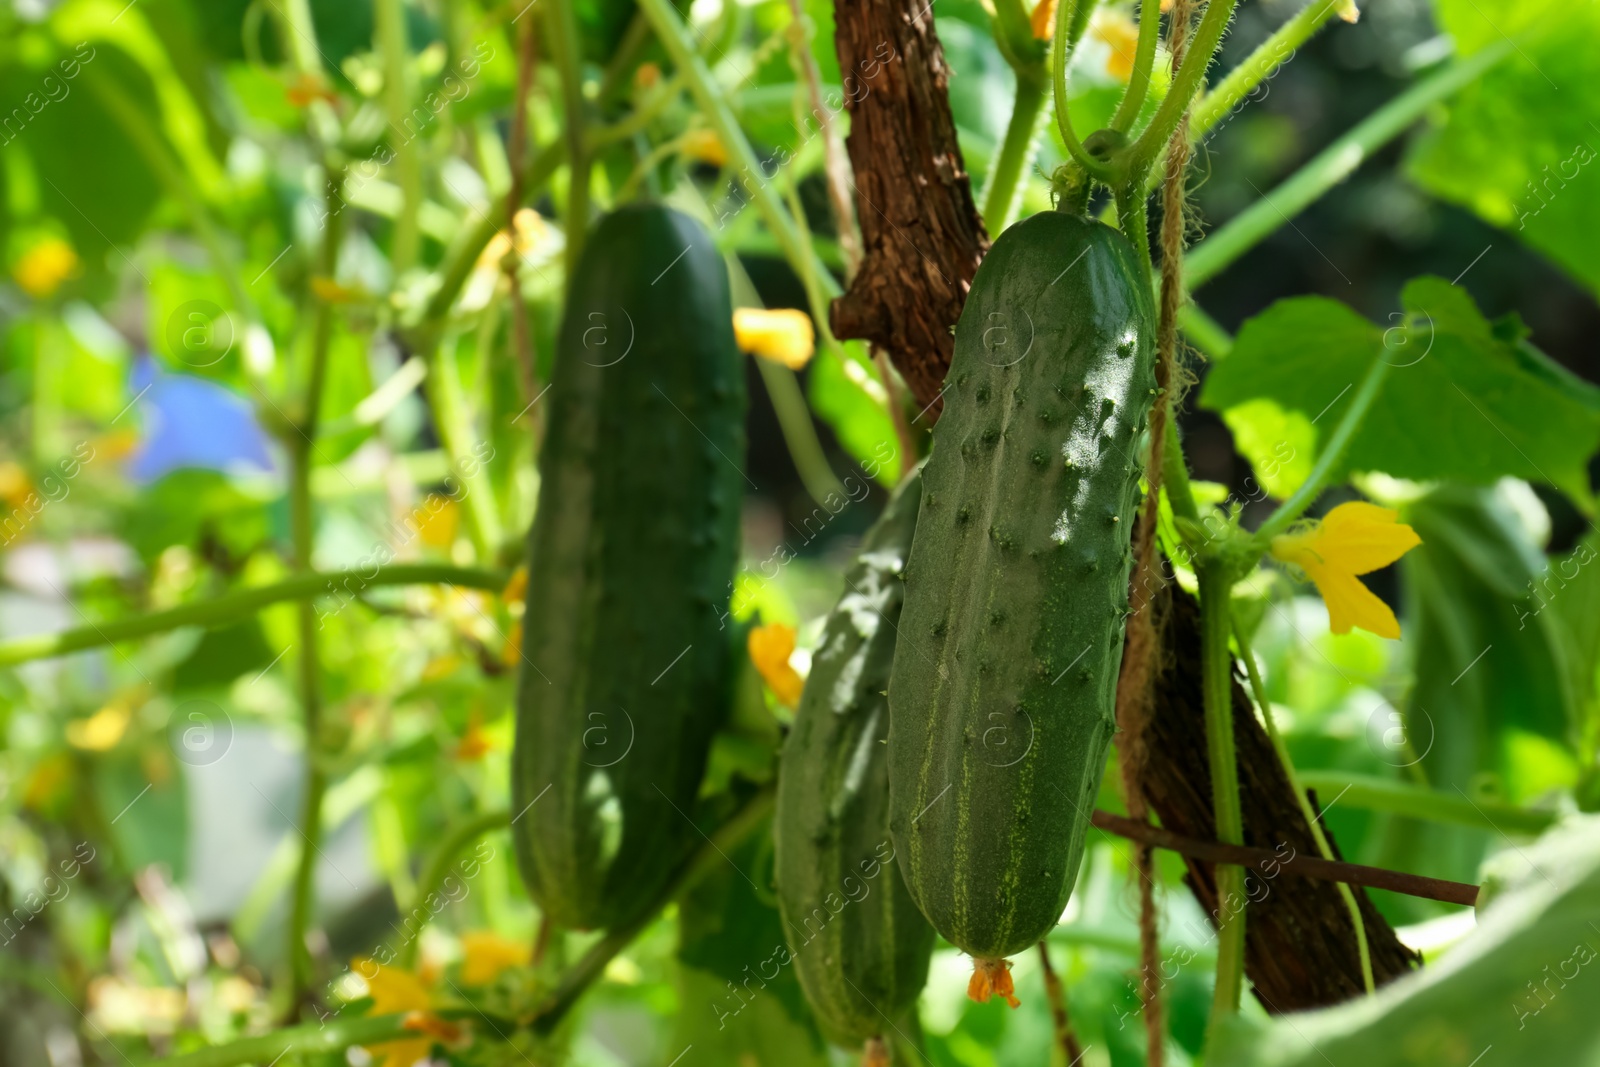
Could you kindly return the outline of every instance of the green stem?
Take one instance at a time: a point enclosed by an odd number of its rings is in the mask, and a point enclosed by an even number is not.
[[[816,320],[827,322],[827,302],[843,292],[831,274],[816,261],[815,253],[802,239],[797,227],[770,186],[772,181],[763,175],[762,168],[718,84],[689,38],[689,31],[670,0],[639,0],[640,7],[653,24],[659,41],[673,61],[679,74],[687,80],[692,95],[730,156],[730,162],[764,222],[778,242],[791,266],[804,278],[802,265],[815,264],[811,271],[823,300],[813,296],[810,302]]]
[[[1022,70],[1018,70],[1013,110],[999,154],[991,163],[983,198],[983,219],[991,236],[997,235],[1011,223],[1020,198],[1021,179],[1032,162],[1036,148],[1039,123],[1045,101],[1044,79],[1048,76],[1042,68],[1027,77]]]
[[[797,472],[809,495],[819,504],[833,494],[844,496],[844,488],[829,465],[812,421],[810,411],[794,371],[765,359],[753,357],[778,419],[785,442]]]
[[[390,142],[394,152],[393,163],[401,193],[401,209],[396,219],[391,254],[393,273],[397,279],[416,263],[420,245],[418,214],[422,198],[422,175],[415,143],[404,127],[410,101],[409,53],[403,0],[376,0],[374,10],[377,50],[382,57],[384,77],[384,104],[390,129]]]
[[[1138,34],[1134,64],[1127,87],[1111,122],[1111,128],[1125,133],[1137,119],[1146,99],[1153,72],[1160,34],[1160,9],[1157,0],[1141,0],[1139,9]]]
[[[1432,822],[1465,826],[1497,832],[1537,835],[1556,823],[1559,817],[1556,813],[1520,807],[1487,800],[1473,800],[1440,792],[1407,782],[1330,770],[1315,770],[1301,773],[1301,785],[1331,800],[1336,797],[1339,805],[1420,819]]]
[[[1201,560],[1197,566],[1201,609],[1202,688],[1217,839],[1228,844],[1243,844],[1243,836],[1233,724],[1231,656],[1229,650],[1231,576],[1217,560]],[[1219,1022],[1237,1013],[1242,993],[1245,920],[1244,868],[1229,864],[1216,864],[1218,947],[1216,981],[1211,1017],[1211,1033]]]
[[[441,443],[450,463],[453,475],[462,483],[462,506],[468,534],[480,563],[491,566],[497,560],[503,537],[498,508],[486,461],[478,456],[471,419],[461,385],[459,369],[455,357],[455,338],[445,337],[431,354],[429,372],[424,381],[424,391],[434,416]]]
[[[1279,730],[1252,650],[1245,633],[1235,616],[1233,623],[1234,638],[1244,663],[1252,692],[1279,760],[1289,781],[1300,811],[1308,826],[1321,857],[1330,861],[1336,859],[1323,830],[1319,814],[1314,811],[1304,787],[1297,774],[1291,756]],[[1356,936],[1359,961],[1365,993],[1371,994],[1375,989],[1368,936],[1363,917],[1353,891],[1347,883],[1337,882],[1337,886],[1351,920]]]
[[[1245,60],[1232,70],[1197,102],[1191,117],[1190,139],[1196,142],[1232,111],[1261,83],[1271,78],[1280,67],[1291,59],[1296,51],[1335,15],[1346,0],[1311,0],[1258,46]]]
[[[1163,488],[1174,515],[1193,523],[1200,522],[1198,506],[1193,493],[1186,460],[1182,448],[1176,417],[1168,420],[1164,448],[1162,479]]]
[[[1124,185],[1115,196],[1119,227],[1139,253],[1146,284],[1154,288],[1156,284],[1149,238],[1148,209],[1148,199],[1141,190],[1133,193],[1134,185]]]
[[[405,1027],[409,1012],[367,1017],[338,1018],[240,1039],[227,1043],[169,1057],[144,1060],[139,1067],[234,1067],[244,1064],[263,1064],[294,1061],[299,1063],[301,1057],[317,1054],[337,1053],[353,1046],[377,1043],[417,1035]]]
[[[412,899],[402,910],[413,910],[424,905],[443,885],[456,858],[465,848],[487,833],[504,828],[510,823],[509,810],[497,810],[476,815],[449,831],[427,860]],[[420,929],[414,931],[398,952],[400,967],[413,970],[421,942]]]
[[[561,84],[564,114],[563,131],[566,142],[570,176],[566,218],[566,252],[565,261],[567,278],[573,277],[587,231],[589,208],[590,161],[585,146],[585,120],[582,93],[582,61],[574,3],[558,2],[547,8],[548,47],[557,67]]]
[[[1226,358],[1233,346],[1233,339],[1223,327],[1191,301],[1187,303],[1179,310],[1178,317],[1181,330],[1193,345],[1209,359],[1214,362]]]
[[[1211,0],[1207,5],[1173,81],[1150,123],[1127,152],[1126,173],[1133,182],[1142,187],[1156,157],[1163,151],[1182,117],[1203,84],[1204,77],[1232,15],[1237,0]]]
[[[58,656],[190,626],[213,628],[223,626],[277,603],[337,596],[353,598],[369,589],[384,586],[423,584],[445,584],[497,592],[504,588],[508,576],[503,572],[436,564],[399,564],[362,571],[357,569],[300,573],[274,584],[245,589],[211,599],[164,610],[43,635],[15,638],[0,643],[0,667]]]
[[[1512,53],[1511,42],[1501,40],[1423,80],[1392,99],[1305,164],[1296,173],[1202,241],[1185,257],[1186,272],[1191,290],[1204,284],[1344,179],[1377,150],[1404,131],[1433,106],[1468,85]]]
[[[1056,122],[1063,141],[1071,156],[1088,174],[1109,182],[1113,175],[1111,169],[1105,162],[1090,155],[1079,140],[1070,118],[1068,88],[1068,76],[1074,48],[1076,44],[1072,31],[1080,4],[1092,4],[1095,0],[1059,0],[1055,16],[1054,37],[1052,53],[1052,85]]]
[[[735,848],[769,815],[775,793],[769,788],[750,796],[706,841],[679,870],[657,901],[636,919],[608,933],[581,958],[527,1022],[544,1034],[554,1029],[587,988],[603,973],[607,964],[656,918],[664,907],[711,870],[726,862],[726,853]],[[416,1035],[404,1025],[408,1015],[398,1014],[333,1020],[238,1040],[164,1059],[146,1061],[141,1067],[236,1067],[241,1064],[275,1062],[288,1051],[301,1054],[338,1052],[346,1048]],[[446,1018],[472,1016],[474,1012],[444,1009],[437,1013]],[[506,813],[488,813],[479,819],[504,818]]]
[[[306,775],[300,817],[302,848],[294,885],[287,934],[292,981],[287,1011],[291,1018],[313,985],[313,962],[305,940],[315,913],[315,874],[322,833],[321,806],[328,782],[320,748],[323,731],[319,634],[321,623],[310,600],[298,603],[298,687],[304,723]],[[303,574],[313,572],[315,517],[310,481],[333,326],[333,307],[328,301],[313,295],[310,362],[299,424],[286,435],[290,459],[289,482],[290,523],[295,570]],[[328,279],[334,277],[344,227],[343,168],[325,165],[329,202],[318,260],[319,272]]]
[[[1344,457],[1344,453],[1379,393],[1392,366],[1384,352],[1379,354],[1367,372],[1339,423],[1321,451],[1310,474],[1297,490],[1264,522],[1254,535],[1257,546],[1262,552],[1268,548],[1273,537],[1283,532],[1315,501]]]
[[[611,960],[654,920],[659,911],[711,870],[728,863],[727,854],[748,836],[769,815],[775,793],[769,788],[753,795],[721,825],[680,869],[657,902],[634,919],[611,930],[585,954],[563,978],[557,987],[538,1009],[534,1025],[537,1030],[547,1033],[555,1027]]]
[[[414,350],[425,351],[429,349],[476,265],[483,250],[502,227],[505,218],[497,206],[483,210],[470,229],[466,229],[446,253],[438,286],[429,298],[417,325],[407,330],[407,338]],[[533,157],[523,178],[523,204],[538,195],[555,172],[567,159],[567,147],[564,141],[554,141]]]

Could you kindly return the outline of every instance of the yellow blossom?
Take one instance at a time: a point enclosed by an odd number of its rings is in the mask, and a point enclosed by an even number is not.
[[[454,545],[459,527],[460,511],[455,500],[436,494],[429,494],[417,511],[416,526],[423,545],[448,552]]]
[[[1032,35],[1036,40],[1051,40],[1054,30],[1054,18],[1056,6],[1056,0],[1040,0],[1031,15],[1030,24]]]
[[[455,759],[462,761],[480,761],[492,748],[492,741],[484,729],[481,714],[473,710],[470,714],[466,729],[454,752]]]
[[[531,958],[531,947],[527,942],[510,940],[488,931],[468,931],[461,936],[463,959],[460,975],[463,984],[469,986],[482,986],[490,984],[507,968],[528,966]]]
[[[506,667],[516,667],[522,655],[521,651],[523,640],[523,625],[521,617],[513,620],[506,634],[505,641],[502,651],[502,662]]]
[[[727,151],[713,131],[704,127],[688,131],[680,141],[680,148],[683,155],[691,159],[718,167],[726,166],[728,159]]]
[[[502,601],[508,605],[524,603],[526,596],[528,573],[526,565],[519,565],[511,575],[501,594]]]
[[[814,353],[815,337],[811,320],[804,312],[794,309],[737,308],[733,314],[733,324],[736,340],[741,349],[795,370],[804,367]]]
[[[647,90],[655,88],[661,82],[661,71],[658,65],[653,62],[645,61],[636,69],[634,77],[634,84],[637,89]]]
[[[993,997],[998,997],[1006,1001],[1013,1010],[1021,1004],[1015,994],[1014,983],[1011,973],[1011,961],[1003,959],[997,960],[974,958],[974,972],[969,980],[968,995],[973,1002],[986,1003]]]
[[[804,681],[788,662],[795,649],[796,630],[792,627],[778,622],[753,628],[748,637],[747,646],[751,661],[779,702],[790,709],[797,707]]]
[[[1270,548],[1273,557],[1299,567],[1316,585],[1327,607],[1332,633],[1345,635],[1355,626],[1385,638],[1399,639],[1400,626],[1391,609],[1356,577],[1388,566],[1422,541],[1411,526],[1398,522],[1398,512],[1365,502],[1349,502],[1335,507],[1321,520],[1299,531],[1274,537]]]
[[[1124,14],[1106,10],[1098,12],[1092,25],[1091,34],[1108,45],[1109,51],[1105,69],[1108,75],[1124,83],[1130,79],[1135,62],[1138,38],[1138,29],[1135,23]]]
[[[351,964],[365,981],[373,1003],[367,1014],[374,1016],[401,1013],[416,1014],[405,1022],[406,1029],[419,1032],[421,1036],[365,1046],[377,1059],[378,1067],[411,1067],[428,1056],[436,1036],[447,1036],[440,1031],[453,1029],[427,1013],[431,1003],[430,991],[416,974],[397,967],[387,967],[370,960],[358,959]]]
[[[119,698],[111,701],[87,719],[70,720],[65,727],[65,735],[68,743],[77,748],[88,751],[103,752],[114,748],[124,735],[129,724],[133,709],[130,702]]]
[[[23,466],[12,460],[0,461],[0,497],[11,510],[21,510],[25,505],[29,497],[35,493],[34,486]]]
[[[80,263],[71,245],[58,237],[48,237],[35,244],[21,256],[13,268],[13,276],[21,288],[36,299],[47,297],[55,292],[61,283],[79,273]]]

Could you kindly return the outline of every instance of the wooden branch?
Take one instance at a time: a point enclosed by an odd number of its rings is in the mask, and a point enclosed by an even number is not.
[[[950,73],[934,28],[933,7],[924,0],[835,0],[836,46],[851,126],[847,141],[865,257],[847,292],[832,304],[831,328],[836,337],[868,340],[886,350],[930,422],[938,416],[941,390],[954,345],[952,330],[988,241],[974,201],[949,106],[947,90]]]
[[[1364,994],[1364,987],[1353,921],[1334,881],[1301,879],[1290,892],[1273,889],[1248,905],[1246,924],[1246,970],[1258,999],[1273,1013],[1330,1005]],[[1183,838],[1212,842],[1216,838],[1202,704],[1198,603],[1183,589],[1170,585],[1158,603],[1164,605],[1161,643],[1166,670],[1156,684],[1149,725],[1149,761],[1145,784],[1148,799],[1166,831]],[[1235,678],[1233,689],[1235,739],[1246,846],[1286,858],[1291,848],[1298,858],[1284,870],[1320,855],[1281,763],[1243,688]],[[1411,970],[1421,961],[1404,946],[1361,889],[1354,890],[1367,932],[1374,980],[1381,985]],[[1187,882],[1207,914],[1215,915],[1219,907],[1212,863],[1199,856],[1186,854]],[[1324,827],[1337,858],[1337,845]]]
[[[1319,856],[1292,851],[1282,852],[1186,837],[1156,826],[1096,809],[1092,816],[1092,824],[1104,831],[1211,863],[1230,863],[1251,869],[1269,881],[1281,874],[1388,890],[1412,896],[1466,906],[1476,906],[1479,886],[1368,866],[1324,859]]]

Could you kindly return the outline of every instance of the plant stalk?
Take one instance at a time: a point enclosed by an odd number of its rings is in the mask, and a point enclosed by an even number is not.
[[[1003,231],[1015,217],[1025,174],[1032,163],[1037,146],[1040,118],[1043,113],[1046,96],[1044,79],[1048,76],[1042,69],[1035,74],[1025,74],[1024,69],[1018,69],[1013,111],[999,153],[992,162],[984,190],[982,213],[986,228],[992,237]]]
[[[1290,754],[1279,730],[1254,655],[1244,631],[1236,617],[1233,622],[1234,638],[1245,666],[1251,690],[1272,743],[1321,857],[1331,861],[1335,859],[1321,824],[1320,814],[1314,811],[1304,788],[1298,777]],[[1376,991],[1369,942],[1363,916],[1354,894],[1348,884],[1340,882],[1337,887],[1351,919],[1356,937],[1359,961],[1364,989],[1368,995]]]
[[[493,591],[503,590],[508,576],[505,572],[438,564],[399,564],[363,570],[357,569],[301,572],[274,584],[250,588],[161,611],[112,620],[52,633],[0,641],[0,667],[49,658],[191,626],[213,628],[226,625],[277,603],[339,595],[347,603],[370,588],[395,585],[442,584]]]
[[[1225,844],[1242,845],[1243,835],[1233,724],[1231,656],[1229,650],[1231,576],[1217,560],[1200,560],[1197,569],[1201,609],[1202,685],[1217,839]],[[1215,992],[1210,1017],[1210,1029],[1238,1012],[1242,992],[1245,921],[1244,869],[1238,865],[1218,863],[1216,869],[1218,948]]]
[[[1411,126],[1428,109],[1476,80],[1513,52],[1511,41],[1501,41],[1490,45],[1414,85],[1392,99],[1316,155],[1289,178],[1218,229],[1187,256],[1186,271],[1191,289],[1203,285],[1352,173],[1377,150]]]

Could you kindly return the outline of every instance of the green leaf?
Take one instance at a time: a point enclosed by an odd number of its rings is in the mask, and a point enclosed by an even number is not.
[[[1593,1009],[1600,936],[1593,920],[1600,908],[1600,819],[1589,817],[1551,831],[1534,847],[1503,852],[1489,876],[1476,932],[1434,964],[1398,980],[1373,995],[1335,1008],[1283,1016],[1270,1022],[1234,1020],[1217,1034],[1207,1061],[1238,1067],[1313,1067],[1359,1064],[1363,1067],[1467,1067],[1470,1063],[1545,1064],[1594,1064],[1600,1041]]]
[[[1465,54],[1513,37],[1515,51],[1443,108],[1443,122],[1420,141],[1408,161],[1409,175],[1433,195],[1464,206],[1544,253],[1596,292],[1600,290],[1600,168],[1593,163],[1600,151],[1600,95],[1591,90],[1600,75],[1600,7],[1590,4],[1556,6],[1544,0],[1436,0],[1439,21]]]
[[[1360,381],[1378,358],[1394,367],[1337,472],[1378,471],[1402,478],[1488,484],[1506,475],[1551,484],[1585,504],[1591,499],[1585,464],[1600,445],[1600,408],[1591,389],[1573,388],[1561,379],[1562,373],[1522,339],[1516,321],[1490,324],[1463,290],[1432,276],[1412,280],[1402,292],[1403,311],[1386,331],[1338,302],[1316,296],[1283,300],[1246,322],[1228,359],[1217,364],[1206,379],[1200,404],[1220,412],[1235,427],[1239,445],[1274,491],[1292,491],[1290,474],[1305,469],[1294,463],[1266,478],[1287,447],[1298,458],[1305,429],[1280,413],[1303,414],[1319,448],[1337,426]],[[1274,402],[1284,423],[1282,435],[1261,432],[1261,409],[1244,406],[1263,399]]]
[[[771,829],[765,825],[721,865],[691,889],[679,903],[680,1008],[671,1056],[688,1045],[707,1063],[759,1063],[768,1067],[821,1067],[828,1062],[826,1048],[811,1017],[790,961],[790,951],[770,889],[771,871]]]
[[[811,404],[818,416],[829,425],[845,450],[875,479],[886,485],[896,484],[901,471],[898,440],[890,414],[867,389],[881,386],[870,364],[858,356],[860,344],[842,344],[843,353],[828,345],[820,346],[809,367],[808,393]]]

